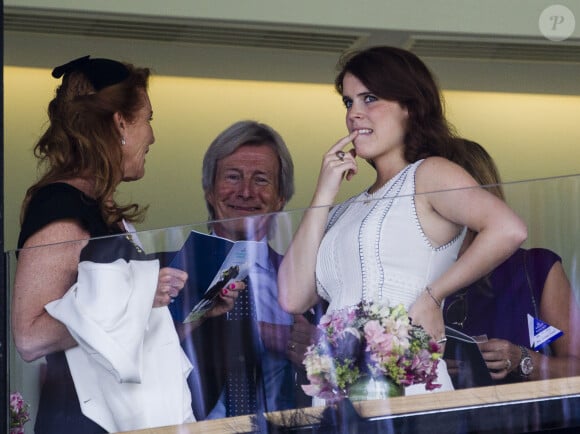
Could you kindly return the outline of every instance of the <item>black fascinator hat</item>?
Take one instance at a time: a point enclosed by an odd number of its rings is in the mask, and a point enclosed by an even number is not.
[[[104,88],[121,82],[129,76],[129,71],[125,65],[120,62],[108,59],[101,58],[91,59],[88,55],[71,61],[53,69],[52,74],[53,78],[59,78],[67,74],[78,71],[84,74],[96,90],[98,91]]]

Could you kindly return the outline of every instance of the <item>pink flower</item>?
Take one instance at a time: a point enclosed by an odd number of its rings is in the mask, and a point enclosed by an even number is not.
[[[391,353],[393,348],[393,334],[386,334],[384,327],[376,320],[371,320],[364,325],[365,338],[367,339],[367,349],[372,353],[376,353],[385,355]]]
[[[337,391],[331,387],[331,385],[329,382],[314,378],[309,385],[302,385],[302,388],[307,395],[312,396],[316,396],[322,399],[335,399],[337,396]]]
[[[11,409],[12,409],[17,412],[20,412],[24,406],[24,401],[20,393],[19,392],[15,392],[10,395],[10,403]]]
[[[29,406],[24,400],[22,396],[19,392],[14,392],[10,394],[10,422],[11,434],[20,432],[24,433],[23,427],[26,422],[30,419],[29,412]]]
[[[355,306],[331,312],[323,316],[318,327],[322,332],[317,343],[308,348],[304,362],[310,384],[302,387],[308,395],[333,400],[347,395],[349,387],[363,377],[379,378],[383,376],[388,377],[395,383],[404,386],[423,383],[428,391],[441,386],[435,383],[437,379],[437,367],[440,348],[436,343],[420,326],[412,325],[403,305],[391,306],[369,302],[362,302]]]

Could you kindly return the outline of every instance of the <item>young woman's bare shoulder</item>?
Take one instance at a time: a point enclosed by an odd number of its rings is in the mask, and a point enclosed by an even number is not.
[[[435,156],[426,158],[417,169],[416,178],[416,191],[419,193],[478,186],[477,182],[460,166],[445,158]]]

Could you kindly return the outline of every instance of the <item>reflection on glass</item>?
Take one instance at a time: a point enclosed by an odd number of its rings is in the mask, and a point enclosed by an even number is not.
[[[431,412],[444,408],[456,419],[462,409],[470,407],[469,426],[492,430],[507,426],[512,430],[538,429],[547,424],[554,426],[579,426],[577,397],[580,392],[577,360],[571,348],[579,341],[578,294],[580,290],[580,276],[578,272],[580,205],[577,199],[580,188],[580,176],[567,177],[503,184],[506,200],[527,223],[529,236],[523,247],[530,253],[522,254],[530,281],[518,271],[523,265],[517,262],[506,265],[500,277],[491,275],[474,286],[445,301],[443,308],[449,324],[476,341],[493,376],[508,367],[511,375],[494,378],[495,386],[479,389],[477,400],[473,400],[471,389],[460,389],[442,394],[440,399],[426,401],[409,396],[357,403],[351,414],[345,403],[336,407],[312,406],[312,402],[296,401],[291,405],[302,410],[268,414],[267,418],[239,418],[236,425],[220,425],[225,432],[247,432],[257,423],[262,430],[277,424],[316,426],[320,429],[320,420],[327,424],[339,423],[329,415],[329,408],[338,409],[369,428],[375,423],[385,432],[397,432],[418,417],[428,418]],[[151,312],[157,309],[170,321],[172,333],[176,332],[187,359],[170,368],[186,370],[188,363],[194,366],[187,385],[193,412],[210,408],[219,400],[227,368],[225,357],[232,357],[230,349],[224,348],[224,334],[233,330],[227,327],[228,314],[206,319],[194,330],[189,330],[175,314],[179,307],[190,306],[210,285],[202,284],[181,293],[169,307],[153,308],[139,299],[152,296],[151,282],[160,266],[168,265],[185,243],[192,230],[206,234],[210,232],[206,223],[135,233],[130,240],[118,237],[92,240],[86,252],[93,251],[90,257],[96,271],[90,278],[93,293],[109,291],[112,302],[103,305],[98,297],[80,320],[96,317],[104,321],[121,306]],[[559,320],[547,319],[543,312],[545,302],[543,294],[552,288],[542,288],[536,278],[559,274],[559,289],[569,282],[570,293],[555,308],[561,318],[569,317],[564,334],[543,346],[539,339],[534,351],[530,343],[527,356],[514,341],[508,363],[504,355],[493,361],[485,347],[499,339],[513,339],[508,333],[516,332],[529,340],[527,313],[557,329],[565,328]],[[39,407],[41,386],[48,381],[45,357],[26,363],[11,345],[10,350],[10,390],[20,392],[29,405],[32,420],[25,425],[26,432],[32,432]],[[283,255],[305,210],[273,213],[275,231],[268,237],[268,245],[251,253],[252,263],[258,269],[250,273],[250,280],[260,273],[261,258],[272,254]],[[107,266],[106,252],[128,246],[136,250],[136,243],[144,256],[132,262],[140,283],[124,295],[119,286],[104,285],[106,277],[125,268],[114,269]],[[256,361],[259,368],[291,360],[291,388],[284,391],[287,399],[308,382],[303,367],[289,358],[293,348],[288,333],[276,336],[284,350],[277,357]],[[274,399],[281,392],[271,388],[265,378],[259,376],[254,386],[256,399]],[[98,356],[89,362],[108,374],[111,384],[118,379],[116,371],[109,363],[116,355],[108,359]],[[248,347],[264,344],[246,336],[241,329],[236,336],[239,343],[234,352],[243,358]],[[169,353],[164,353],[157,367],[141,366],[153,372],[151,381],[165,381],[161,371],[169,369]],[[134,363],[148,350],[123,336],[119,336],[124,351],[131,349]],[[262,298],[259,289],[249,309],[265,308],[276,300]],[[19,251],[7,252],[12,286]],[[224,260],[224,254],[206,250],[191,252],[206,259],[215,256],[217,262]],[[535,256],[539,247],[554,252],[547,263]],[[488,413],[491,408],[506,408],[497,422],[492,422]],[[69,303],[75,303],[74,290],[81,279],[90,275],[90,270],[79,270],[79,282],[72,288]],[[567,355],[566,363],[548,364],[544,358]],[[515,285],[514,275],[518,276],[520,291],[514,297],[506,288]],[[133,387],[140,388],[139,376],[128,376],[127,382]],[[526,375],[524,360],[528,355],[532,360],[533,370]],[[254,321],[248,321],[261,337],[264,325]],[[196,422],[214,427],[228,419]],[[292,324],[290,328],[310,330],[311,324]],[[56,246],[42,246],[35,249],[54,249]],[[493,311],[496,318],[493,322],[487,321]],[[455,432],[468,432],[455,425]],[[83,375],[89,376],[90,369],[84,369]],[[532,401],[536,407],[524,407]],[[514,416],[513,409],[523,410]],[[552,271],[560,266],[562,273]],[[462,368],[460,359],[457,369]]]

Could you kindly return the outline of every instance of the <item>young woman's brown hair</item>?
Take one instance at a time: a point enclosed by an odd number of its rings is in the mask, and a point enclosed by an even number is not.
[[[349,73],[355,76],[372,92],[379,98],[397,102],[409,112],[405,142],[405,158],[409,163],[431,156],[442,156],[448,158],[452,155],[454,131],[445,118],[443,105],[439,89],[432,74],[423,62],[411,52],[394,47],[380,46],[345,54],[339,61],[339,72],[335,80],[335,88],[341,94],[345,74]]]

